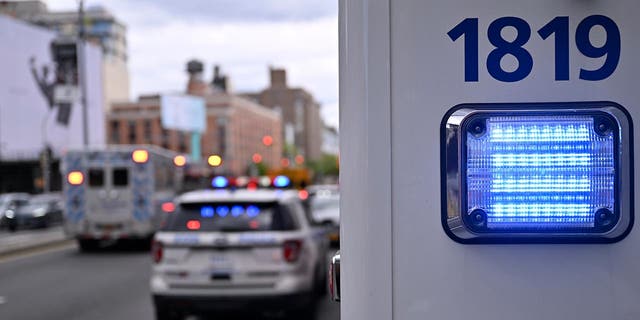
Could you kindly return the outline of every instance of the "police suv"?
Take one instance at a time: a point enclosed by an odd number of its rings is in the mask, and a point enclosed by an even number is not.
[[[296,191],[265,189],[218,189],[193,191],[184,194],[177,198],[173,209],[163,227],[155,236],[152,247],[153,269],[150,285],[157,319],[173,319],[188,314],[216,311],[245,310],[280,312],[284,311],[299,318],[309,319],[313,317],[315,298],[325,293],[327,269],[326,254],[328,245],[326,237],[311,226]],[[228,184],[227,178],[217,177],[213,181],[214,186],[222,187]],[[288,184],[286,177],[279,176],[274,179],[276,185]]]

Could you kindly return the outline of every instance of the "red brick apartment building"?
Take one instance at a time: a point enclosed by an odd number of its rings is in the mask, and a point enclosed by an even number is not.
[[[280,113],[258,104],[250,100],[229,92],[227,77],[220,75],[216,66],[213,80],[209,84],[202,79],[203,65],[200,61],[190,61],[187,66],[189,80],[185,94],[204,97],[206,105],[206,130],[202,135],[201,145],[202,161],[206,162],[208,156],[214,154],[222,155],[223,161],[220,171],[233,175],[245,175],[252,163],[254,154],[260,154],[263,162],[268,168],[279,166],[283,148],[282,137],[282,122]],[[160,95],[140,96],[137,102],[117,103],[113,105],[107,119],[107,136],[109,144],[151,144],[182,153],[191,154],[191,133],[161,128]],[[271,136],[273,143],[268,146],[262,143],[265,135]]]

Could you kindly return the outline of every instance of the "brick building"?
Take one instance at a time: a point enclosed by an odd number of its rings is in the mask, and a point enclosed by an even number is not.
[[[279,165],[283,149],[280,113],[260,105],[252,101],[229,92],[226,77],[220,76],[218,67],[215,71],[214,78],[209,84],[202,79],[203,65],[197,61],[189,61],[187,68],[189,79],[185,93],[203,97],[206,104],[206,130],[202,135],[201,146],[203,161],[211,154],[220,154],[224,161],[221,170],[227,174],[238,175],[246,174],[253,161],[253,155],[258,153],[267,167],[275,167]],[[189,154],[191,150],[191,137],[189,133],[162,128],[160,114],[160,94],[159,95],[141,96],[137,102],[113,104],[107,122],[107,137],[110,144],[151,144],[182,153]],[[274,139],[270,146],[264,145],[262,140],[267,134]]]
[[[282,112],[283,130],[286,143],[293,144],[299,153],[303,155],[307,160],[315,160],[320,158],[322,154],[322,133],[324,125],[320,115],[320,106],[311,94],[302,88],[288,87],[286,79],[286,71],[283,69],[278,69],[270,68],[270,86],[258,93],[249,93],[244,95],[260,104]]]

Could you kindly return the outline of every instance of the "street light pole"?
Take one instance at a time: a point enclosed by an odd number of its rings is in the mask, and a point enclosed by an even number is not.
[[[84,38],[85,34],[84,25],[84,0],[79,0],[78,37],[77,47],[78,83],[80,87],[81,95],[82,118],[83,142],[84,148],[87,148],[89,143],[88,138],[87,101],[86,78],[86,66],[84,44]]]

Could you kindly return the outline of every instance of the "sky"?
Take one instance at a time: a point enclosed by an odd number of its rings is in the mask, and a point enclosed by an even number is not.
[[[205,79],[210,80],[214,64],[220,64],[223,73],[229,76],[235,92],[259,91],[268,85],[268,70],[270,66],[286,69],[289,86],[306,88],[322,106],[321,112],[326,124],[338,127],[338,0],[134,0],[85,0],[85,7],[102,6],[114,14],[127,28],[131,98],[135,99],[142,94],[184,91],[187,79],[185,69],[187,61],[194,58],[205,62]],[[76,10],[77,0],[47,0],[49,10]]]

